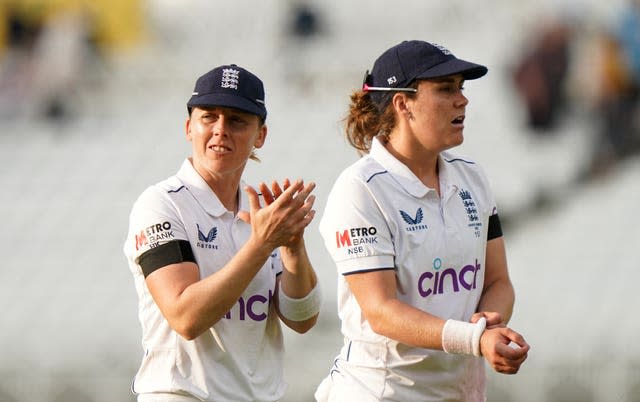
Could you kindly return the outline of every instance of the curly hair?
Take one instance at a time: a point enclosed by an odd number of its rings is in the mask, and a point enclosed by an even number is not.
[[[355,90],[350,97],[351,102],[349,108],[348,115],[344,120],[346,137],[348,141],[361,155],[369,152],[373,138],[379,135],[387,137],[391,132],[397,123],[395,112],[391,102],[394,93],[383,94],[380,98],[380,102],[374,102],[370,93],[362,90]],[[408,86],[410,87],[417,88],[417,80]],[[414,92],[406,95],[411,98],[415,97]]]

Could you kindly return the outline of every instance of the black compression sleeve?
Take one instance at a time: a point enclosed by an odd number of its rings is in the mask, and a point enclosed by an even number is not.
[[[196,262],[190,243],[185,240],[174,240],[151,249],[143,253],[138,259],[138,263],[141,267],[145,278],[154,271],[168,265],[183,262]]]
[[[494,214],[489,217],[487,237],[487,241],[503,236],[500,220],[498,214]]]

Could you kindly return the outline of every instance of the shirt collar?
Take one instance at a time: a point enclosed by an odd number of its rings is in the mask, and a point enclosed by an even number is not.
[[[379,138],[375,137],[373,140],[369,155],[383,167],[408,193],[417,198],[423,197],[430,191],[436,190],[423,184],[407,166],[397,159],[384,147]],[[457,183],[459,178],[455,172],[444,159],[442,152],[438,157],[439,173],[439,177],[442,193],[448,192],[452,189],[458,189]]]
[[[438,161],[439,165],[439,171],[441,190],[443,196],[447,196],[457,191],[461,187],[462,179],[457,169],[453,167],[451,162],[447,162],[455,158],[450,154],[445,151],[440,153]]]
[[[384,146],[378,137],[374,137],[369,155],[383,167],[393,178],[397,182],[411,195],[418,198],[424,197],[431,189],[423,184],[408,167],[393,156]]]
[[[216,217],[220,217],[224,214],[229,212],[220,201],[218,197],[195,169],[190,160],[186,157],[180,169],[176,175],[206,212]],[[239,210],[244,210],[249,211],[249,206],[247,197],[244,191],[239,191],[240,195]],[[240,188],[244,188],[244,183],[240,183]]]

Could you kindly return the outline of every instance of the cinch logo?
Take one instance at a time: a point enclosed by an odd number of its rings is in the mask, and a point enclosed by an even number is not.
[[[171,223],[167,221],[166,222],[154,224],[140,231],[140,233],[135,235],[136,251],[145,246],[151,245],[156,243],[160,240],[172,238],[174,237],[173,233],[171,230]]]
[[[440,257],[433,260],[433,270],[436,272],[428,271],[424,272],[419,278],[418,283],[418,292],[423,297],[427,297],[431,295],[443,294],[448,289],[452,289],[453,292],[459,292],[461,287],[469,291],[476,288],[476,280],[478,272],[482,269],[476,258],[474,265],[466,265],[461,268],[459,272],[453,267],[447,268],[441,271],[442,263]]]
[[[238,307],[238,314],[237,318],[241,321],[245,321],[248,318],[253,321],[262,321],[266,319],[270,304],[273,298],[272,290],[268,291],[268,298],[260,294],[256,294],[249,297],[246,300],[242,297],[239,298],[237,303]],[[225,314],[224,318],[228,319],[232,319],[232,311],[230,311]]]
[[[199,225],[196,223],[198,234],[198,238],[199,240],[196,245],[198,248],[202,248],[217,249],[217,245],[210,244],[217,236],[217,227],[212,227],[206,236],[204,234],[200,229]]]
[[[428,228],[426,224],[419,225],[423,219],[423,213],[422,208],[418,208],[415,215],[415,218],[410,215],[405,211],[399,210],[401,216],[405,222],[411,226],[405,228],[405,230],[409,231],[424,230]]]

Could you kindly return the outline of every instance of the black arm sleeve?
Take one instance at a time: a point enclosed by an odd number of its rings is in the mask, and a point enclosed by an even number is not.
[[[498,214],[494,214],[489,217],[487,237],[487,241],[503,236],[500,220]]]
[[[190,243],[185,240],[173,240],[144,252],[138,259],[138,263],[141,267],[145,278],[154,271],[165,266],[182,262],[196,262]]]

